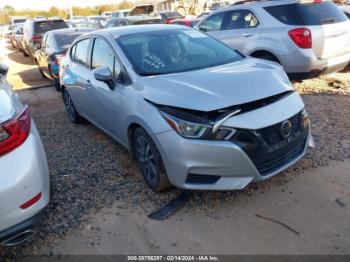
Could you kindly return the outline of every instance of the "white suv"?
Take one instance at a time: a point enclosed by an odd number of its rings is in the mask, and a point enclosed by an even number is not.
[[[330,1],[315,0],[315,1],[277,0],[275,1],[263,1],[239,4],[215,11],[203,19],[196,25],[197,29],[201,30],[222,41],[246,55],[270,60],[280,63],[288,74],[302,78],[316,76],[322,73],[327,73],[342,70],[350,61],[350,22],[341,10]]]

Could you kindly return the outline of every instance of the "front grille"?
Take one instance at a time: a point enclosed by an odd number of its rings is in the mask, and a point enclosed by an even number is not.
[[[269,174],[277,170],[281,167],[286,165],[291,162],[299,156],[301,155],[304,150],[305,146],[305,141],[304,143],[289,151],[283,153],[277,157],[269,160],[263,163],[256,165],[256,167],[261,175],[264,176]]]
[[[231,141],[241,147],[255,165],[261,176],[266,176],[279,169],[300,156],[303,152],[309,132],[309,121],[302,116],[301,112],[288,119],[292,123],[291,130],[292,128],[290,135],[286,138],[281,135],[281,125],[283,122],[264,128],[256,130],[238,129]]]
[[[285,139],[281,134],[280,127],[281,127],[281,123],[279,123],[268,127],[257,130],[255,132],[259,137],[260,135],[262,139],[268,146],[272,146],[279,143],[283,142]],[[291,137],[293,136],[301,129],[302,125],[302,117],[301,112],[297,114],[288,119],[292,124],[292,130],[290,135]]]

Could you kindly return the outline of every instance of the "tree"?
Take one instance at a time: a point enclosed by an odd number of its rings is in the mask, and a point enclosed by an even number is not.
[[[51,7],[48,12],[49,14],[49,16],[59,16],[60,10],[56,7]]]
[[[15,10],[12,6],[8,5],[7,4],[4,8],[4,11],[10,13],[16,12],[15,11]]]

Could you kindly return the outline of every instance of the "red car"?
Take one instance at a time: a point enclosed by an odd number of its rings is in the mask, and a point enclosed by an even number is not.
[[[196,25],[196,24],[200,19],[196,17],[192,16],[186,16],[188,17],[184,17],[172,20],[170,23],[173,24],[183,25],[185,26],[192,27]]]

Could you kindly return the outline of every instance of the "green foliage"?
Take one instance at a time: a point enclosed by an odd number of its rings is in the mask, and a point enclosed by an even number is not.
[[[65,19],[69,18],[68,10],[60,9],[56,7],[51,7],[48,11],[40,10],[15,10],[12,6],[7,5],[1,10],[0,8],[0,24],[7,24],[10,20],[10,16],[19,16],[32,17],[41,16],[48,17],[57,16]],[[101,5],[92,7],[83,7],[73,6],[73,14],[76,16],[82,16],[99,15],[103,12],[108,11],[115,11],[121,9],[131,9],[134,5],[133,3],[125,0],[118,4]]]

